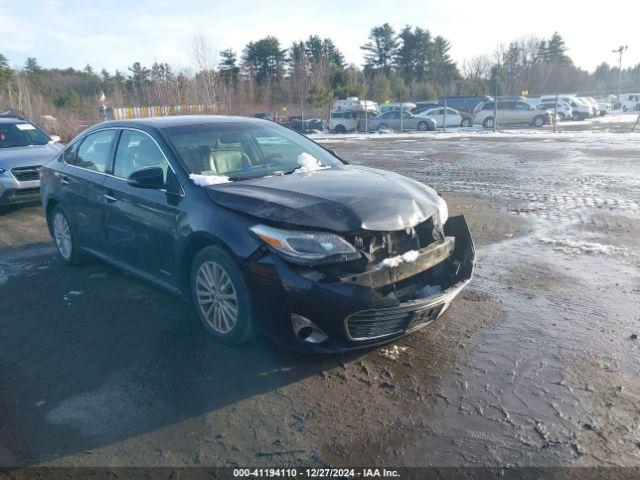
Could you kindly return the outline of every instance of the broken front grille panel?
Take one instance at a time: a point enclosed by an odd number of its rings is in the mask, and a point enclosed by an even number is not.
[[[347,240],[363,252],[367,257],[369,263],[378,263],[386,258],[400,255],[413,250],[418,250],[425,247],[438,240],[442,240],[444,236],[441,228],[435,225],[432,218],[431,218],[413,227],[398,231],[384,232],[375,232],[363,231],[346,237]]]

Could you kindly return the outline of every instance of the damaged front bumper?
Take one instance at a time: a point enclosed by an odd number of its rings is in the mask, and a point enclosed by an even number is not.
[[[341,277],[338,281],[324,282],[304,277],[275,254],[268,254],[246,266],[254,293],[261,308],[263,325],[266,333],[291,346],[304,346],[312,351],[325,352],[345,351],[365,348],[389,342],[429,324],[444,313],[452,301],[471,279],[475,261],[475,248],[464,216],[451,217],[444,227],[445,239],[419,250],[414,261],[402,262],[395,266],[378,266],[362,273]],[[291,317],[298,319],[305,318],[317,329],[306,341],[293,329]],[[406,291],[407,283],[413,286]]]

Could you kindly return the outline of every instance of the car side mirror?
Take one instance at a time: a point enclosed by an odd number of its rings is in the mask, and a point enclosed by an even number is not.
[[[131,187],[146,189],[161,189],[165,187],[163,168],[156,166],[143,168],[133,172],[126,181]]]
[[[61,141],[61,137],[57,135],[51,135],[50,138],[53,143],[59,143]]]

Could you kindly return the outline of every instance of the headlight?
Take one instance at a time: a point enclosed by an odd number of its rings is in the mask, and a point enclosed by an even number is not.
[[[307,265],[312,264],[322,264],[347,261],[358,259],[360,255],[356,248],[341,237],[332,233],[320,232],[294,231],[280,229],[262,225],[254,225],[248,229],[292,263]]]
[[[444,224],[447,222],[448,218],[448,207],[445,201],[442,197],[438,197],[438,213],[437,211],[438,220],[441,226],[444,227]]]

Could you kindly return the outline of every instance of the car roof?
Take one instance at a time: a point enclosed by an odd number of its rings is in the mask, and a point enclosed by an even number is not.
[[[113,127],[153,127],[161,129],[182,126],[209,124],[232,123],[237,122],[263,124],[266,122],[274,123],[268,120],[251,117],[212,115],[186,115],[182,116],[168,116],[121,120],[117,120],[102,122],[93,126],[98,128]]]
[[[27,123],[31,123],[19,117],[4,116],[0,116],[0,124],[10,124]]]

